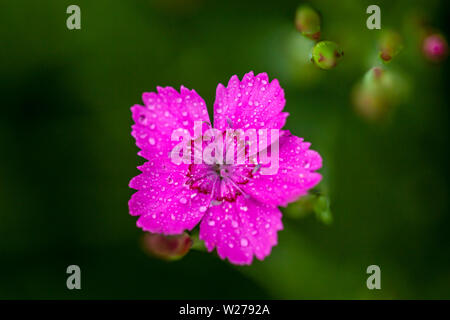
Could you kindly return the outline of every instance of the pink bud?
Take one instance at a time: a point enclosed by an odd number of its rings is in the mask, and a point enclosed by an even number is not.
[[[423,42],[423,51],[427,59],[433,62],[439,62],[443,60],[447,55],[448,47],[446,39],[442,35],[438,34],[433,34],[426,37]]]
[[[192,240],[189,235],[185,233],[178,235],[168,236],[160,234],[145,233],[143,237],[143,246],[145,251],[151,255],[166,260],[176,260],[181,258],[188,252],[192,245]]]

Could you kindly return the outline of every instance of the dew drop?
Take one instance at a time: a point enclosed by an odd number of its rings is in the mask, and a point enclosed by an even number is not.
[[[201,206],[199,209],[200,212],[204,212],[208,209],[204,206]]]
[[[155,139],[153,138],[149,138],[149,141],[150,145],[155,145]]]
[[[240,242],[242,247],[247,247],[248,245],[248,240],[246,238],[242,238]]]
[[[139,117],[139,119],[138,119],[141,124],[145,124],[147,120],[146,116],[143,114],[142,113]]]
[[[180,203],[185,204],[187,203],[187,199],[183,197],[184,198],[180,198],[179,201]]]

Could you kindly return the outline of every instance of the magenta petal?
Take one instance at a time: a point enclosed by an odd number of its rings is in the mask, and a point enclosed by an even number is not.
[[[277,231],[282,229],[281,217],[281,213],[276,207],[257,202],[255,199],[240,197],[234,202],[225,202],[220,205],[211,207],[208,213],[203,219],[200,225],[200,239],[204,241],[207,248],[210,252],[216,247],[219,256],[223,259],[228,258],[230,262],[241,265],[246,264],[251,264],[254,256],[261,260],[270,254],[272,247],[277,244]]]
[[[297,200],[320,182],[321,178],[321,174],[314,172],[322,167],[322,157],[315,151],[309,149],[311,143],[305,142],[300,138],[292,135],[285,130],[279,141],[279,168],[277,173],[273,175],[262,175],[260,170],[254,174],[254,178],[247,184],[242,187],[244,191],[256,199],[267,204],[278,206],[285,206],[289,203]]]
[[[139,190],[133,194],[129,202],[129,210],[131,215],[140,216],[137,222],[138,227],[154,233],[173,234],[178,234],[186,230],[191,230],[200,220],[205,213],[210,200],[209,197],[189,188],[185,183],[187,180],[187,165],[175,165],[168,159],[162,159],[158,161],[149,161],[138,168],[143,172],[130,181],[130,187]]]
[[[257,129],[261,128],[270,129],[279,129],[284,126],[288,113],[282,112],[285,104],[284,92],[276,79],[270,82],[266,73],[262,73],[255,76],[252,71],[244,75],[241,82],[235,74],[230,80],[226,88],[221,84],[219,84],[216,91],[216,99],[214,105],[214,128],[223,130],[227,128],[242,129],[250,128]]]
[[[155,192],[144,190],[139,191],[134,194],[129,202],[130,213],[134,215],[140,215],[136,225],[146,231],[154,233],[173,234],[179,234],[186,230],[191,230],[196,226],[207,210],[209,203],[209,196],[194,191],[185,187],[179,187],[169,188],[162,186],[159,191]]]
[[[194,193],[189,189],[182,189],[168,197],[165,197],[159,194],[160,198],[159,201],[162,205],[156,209],[152,209],[140,216],[136,225],[146,231],[154,233],[171,234],[179,234],[186,230],[191,230],[196,226],[207,210],[207,207],[209,203],[209,197],[203,194]]]
[[[168,157],[168,154],[178,142],[171,140],[172,132],[177,129],[186,129],[193,136],[194,121],[202,121],[210,123],[209,117],[205,102],[194,90],[190,90],[182,86],[179,93],[174,89],[170,87],[163,88],[158,86],[158,93],[143,93],[143,101],[146,106],[134,105],[131,109],[133,119],[135,123],[132,127],[132,135],[136,140],[136,145],[142,150],[139,154],[149,160],[152,158]]]

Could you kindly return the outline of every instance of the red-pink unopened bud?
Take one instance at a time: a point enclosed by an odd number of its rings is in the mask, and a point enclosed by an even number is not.
[[[423,42],[423,50],[425,57],[429,60],[433,62],[439,62],[443,60],[447,55],[448,51],[448,47],[446,39],[442,35],[438,34],[433,34],[426,37]]]
[[[151,255],[166,260],[176,260],[182,258],[188,252],[191,247],[193,242],[189,235],[185,233],[178,235],[168,236],[160,234],[146,233],[143,237],[143,246],[145,251]]]

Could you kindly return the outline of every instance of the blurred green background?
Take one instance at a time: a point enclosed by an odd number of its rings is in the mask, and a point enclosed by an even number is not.
[[[312,5],[321,12],[323,20],[322,37],[338,42],[346,54],[335,70],[323,71],[309,63],[307,53],[311,44],[294,29],[294,13],[301,1],[210,1],[204,0],[112,1],[34,1],[0,0],[0,77],[1,81],[0,152],[0,299],[195,299],[199,298],[352,299],[417,299],[450,298],[449,131],[449,63],[430,64],[421,56],[416,20],[423,15],[431,25],[448,35],[448,1],[332,1],[311,1]],[[255,261],[251,267],[236,267],[212,254],[192,250],[179,262],[166,262],[145,255],[140,245],[142,233],[135,225],[136,218],[129,216],[127,202],[134,191],[128,188],[129,179],[138,174],[136,166],[144,163],[130,134],[132,124],[130,106],[141,101],[141,92],[155,90],[157,85],[194,88],[205,100],[211,115],[217,83],[226,83],[234,73],[242,77],[249,70],[268,73],[270,78],[278,78],[285,91],[289,116],[286,128],[312,142],[324,159],[322,188],[330,200],[334,223],[326,226],[312,214],[300,215],[296,204],[284,210],[284,230],[279,233],[279,243],[265,261]],[[407,95],[383,121],[370,121],[356,114],[351,99],[352,89],[370,68],[378,64],[376,43],[381,31],[366,29],[366,7],[377,3],[381,8],[382,30],[392,28],[403,36],[406,48],[386,67],[398,72],[408,88]],[[66,290],[66,267],[72,264],[80,265],[82,275],[82,290]],[[81,7],[81,30],[68,31],[66,9],[72,3]],[[368,290],[366,269],[371,263],[381,267],[381,290]]]

